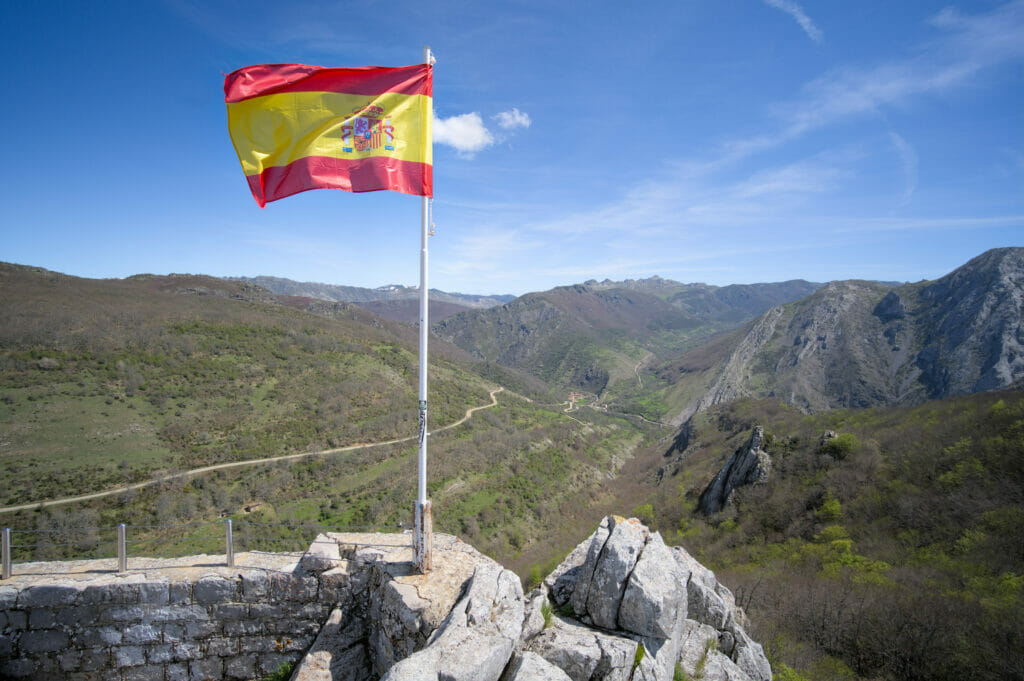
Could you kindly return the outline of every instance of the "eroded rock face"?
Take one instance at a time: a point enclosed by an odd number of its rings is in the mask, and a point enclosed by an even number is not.
[[[639,643],[628,637],[594,629],[567,618],[555,616],[552,620],[552,625],[543,631],[529,643],[527,650],[533,652],[560,669],[573,681],[589,681],[593,679],[612,681],[628,681]]]
[[[483,564],[476,568],[465,595],[454,607],[440,627],[434,632],[425,648],[395,664],[383,677],[382,681],[415,681],[428,679],[442,681],[498,681],[507,666],[522,630],[524,615],[524,604],[522,588],[517,575],[494,564]]]
[[[708,515],[719,512],[729,501],[735,489],[741,486],[766,482],[771,469],[771,460],[769,454],[762,448],[764,440],[764,431],[762,426],[755,426],[747,443],[734,453],[700,496],[698,507],[701,512]]]
[[[745,619],[730,591],[684,549],[666,547],[659,534],[650,532],[636,520],[607,517],[592,536],[580,544],[542,584],[556,606],[570,604],[580,621],[554,616],[552,625],[528,641],[525,647],[563,670],[571,679],[593,680],[627,678],[636,681],[668,681],[672,679],[677,661],[690,676],[702,669],[705,678],[738,681],[771,681],[771,669],[760,645],[749,638],[741,624]],[[637,655],[638,646],[643,646],[643,656]],[[622,582],[619,577],[625,569],[627,575]],[[621,590],[610,587],[621,582]]]
[[[573,596],[573,606],[577,616],[588,617],[594,625],[607,629],[617,629],[619,607],[624,595],[627,581],[633,571],[647,538],[648,530],[637,520],[611,516],[606,521],[610,532],[601,547],[595,551],[597,541],[591,545],[579,579],[576,585],[576,592],[585,594],[585,599]],[[589,584],[585,581],[588,574]]]
[[[685,583],[682,579],[683,574],[670,551],[666,546],[658,533],[653,533],[649,537],[635,566],[629,577],[619,609],[618,620],[620,628],[643,636],[667,639],[677,633],[675,629],[680,615],[685,618],[687,611],[687,601],[685,595]]]

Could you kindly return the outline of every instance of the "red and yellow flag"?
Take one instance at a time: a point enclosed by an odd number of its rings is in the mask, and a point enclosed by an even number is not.
[[[413,195],[432,196],[432,67],[426,64],[402,67],[327,68],[293,64],[248,66],[226,76],[224,86],[230,135],[253,194],[259,205],[311,189],[332,188],[355,192],[391,190]]]

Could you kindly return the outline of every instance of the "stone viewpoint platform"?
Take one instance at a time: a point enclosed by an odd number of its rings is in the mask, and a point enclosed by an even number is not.
[[[19,564],[13,578],[0,584],[0,679],[196,681],[257,678],[275,672],[283,663],[295,663],[292,681],[530,681],[670,681],[677,669],[706,680],[769,681],[772,673],[760,646],[745,634],[745,618],[729,591],[683,549],[670,547],[636,520],[610,516],[536,589],[526,596],[516,575],[453,536],[435,534],[433,572],[416,574],[410,534],[329,533],[318,536],[305,554],[239,553],[232,569],[223,565],[221,556],[193,556],[176,560],[132,558],[128,573],[118,574],[113,559]]]

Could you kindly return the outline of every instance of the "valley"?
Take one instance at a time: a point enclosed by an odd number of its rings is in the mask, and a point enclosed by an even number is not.
[[[1020,649],[1024,600],[1024,332],[1024,248],[989,250],[938,280],[910,284],[852,281],[818,284],[804,281],[719,287],[664,280],[590,281],[515,298],[442,298],[431,330],[429,487],[438,531],[452,532],[535,583],[606,514],[634,514],[674,544],[683,544],[736,592],[780,679],[1022,679],[1024,670],[998,651]],[[107,540],[96,529],[131,521],[142,550],[169,556],[217,549],[217,522],[230,517],[241,526],[246,549],[295,550],[322,528],[373,527],[394,530],[410,522],[416,475],[416,330],[398,290],[379,297],[295,284],[186,275],[142,275],[116,280],[81,279],[30,267],[0,264],[0,448],[2,525],[38,536],[15,560],[84,556]],[[761,483],[733,490],[723,510],[707,517],[696,508],[699,496],[756,425],[762,427],[770,471]],[[45,507],[41,502],[112,491],[105,496]]]

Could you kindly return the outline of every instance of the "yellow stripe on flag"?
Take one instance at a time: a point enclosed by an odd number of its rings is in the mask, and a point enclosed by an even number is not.
[[[326,92],[291,92],[257,97],[227,104],[229,130],[246,176],[258,175],[267,168],[286,165],[307,156],[324,156],[351,160],[378,157],[432,164],[432,97],[387,93],[375,96],[343,94]]]

